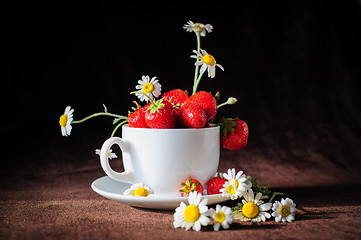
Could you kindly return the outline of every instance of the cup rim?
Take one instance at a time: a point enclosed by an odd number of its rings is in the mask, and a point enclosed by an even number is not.
[[[126,124],[122,126],[122,129],[126,128],[127,129],[132,129],[142,131],[158,131],[156,132],[165,131],[204,131],[218,129],[221,127],[215,125],[215,126],[200,128],[181,128],[163,129],[145,128],[137,128],[129,127],[129,124]]]

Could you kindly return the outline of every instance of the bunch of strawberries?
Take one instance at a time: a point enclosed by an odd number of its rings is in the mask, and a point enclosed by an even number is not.
[[[174,128],[202,128],[210,125],[210,121],[214,120],[217,113],[217,99],[209,93],[204,91],[200,91],[189,97],[187,92],[180,89],[176,89],[165,93],[158,101],[152,101],[143,107],[142,107],[137,104],[137,108],[134,112],[129,114],[128,119],[129,127],[143,128],[169,129]],[[243,120],[235,119],[223,118],[221,123],[217,124],[221,127],[222,137],[221,142],[223,147],[227,149],[234,150],[241,149],[246,146],[248,139],[248,126]]]

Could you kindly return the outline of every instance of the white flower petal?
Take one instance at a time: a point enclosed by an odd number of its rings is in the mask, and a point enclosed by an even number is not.
[[[280,206],[281,208],[281,203],[280,202],[276,200],[272,207],[272,210],[275,211],[279,211]]]
[[[255,198],[254,201],[256,203],[257,205],[257,203],[260,199],[262,197],[262,193],[258,192],[260,193],[257,193]]]
[[[254,202],[254,193],[252,189],[250,189],[249,188],[248,193],[249,202]]]
[[[203,61],[199,60],[200,61],[195,62],[195,66],[199,66],[204,64]]]
[[[286,218],[288,223],[289,222],[293,222],[291,221],[295,220],[295,216],[292,214],[289,214]]]
[[[239,170],[235,176],[236,179],[238,179],[242,177],[243,172],[241,169],[240,172]]]
[[[199,206],[199,210],[201,214],[205,213],[206,215],[208,211],[208,207],[203,205],[199,205],[198,208]]]
[[[193,226],[192,229],[195,231],[200,231],[201,227],[201,225],[200,221],[196,221]]]
[[[223,72],[224,70],[223,66],[219,65],[221,64],[216,64],[216,66],[218,66]]]
[[[202,49],[200,49],[200,51],[203,56],[208,54],[206,50]]]
[[[261,211],[267,211],[271,209],[272,205],[272,203],[265,203],[259,206],[259,207]]]
[[[227,221],[223,221],[221,224],[224,230],[225,229],[229,229],[229,227],[230,227],[228,222]]]
[[[214,231],[219,231],[221,224],[217,222],[215,222],[213,226]]]
[[[208,224],[210,221],[210,219],[204,215],[201,215],[199,219],[199,222],[204,226],[208,225]]]
[[[200,74],[203,74],[207,69],[207,64],[203,63],[200,70]]]

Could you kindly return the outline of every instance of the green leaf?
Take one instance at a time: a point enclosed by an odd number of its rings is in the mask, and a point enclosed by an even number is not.
[[[270,199],[272,195],[272,191],[271,191],[269,186],[263,186],[259,184],[257,178],[252,178],[250,175],[249,177],[248,175],[247,180],[251,181],[252,185],[252,188],[254,192],[260,192],[262,193],[262,197],[267,196],[266,199]]]
[[[232,210],[232,214],[234,214],[238,212],[241,212],[243,207],[243,203],[242,202],[238,202],[237,204],[238,205],[231,208]]]

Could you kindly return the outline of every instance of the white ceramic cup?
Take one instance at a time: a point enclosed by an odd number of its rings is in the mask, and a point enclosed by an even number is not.
[[[101,165],[106,174],[113,179],[118,181],[130,183],[142,183],[146,184],[152,188],[156,195],[172,195],[179,196],[180,182],[184,181],[190,176],[200,181],[203,186],[214,176],[218,168],[220,153],[220,131],[219,126],[215,127],[196,129],[154,129],[132,128],[125,124],[122,128],[122,138],[116,137],[111,138],[105,141],[102,147],[100,154]],[[122,155],[124,172],[116,172],[110,166],[108,156],[108,152],[114,143],[119,145],[122,151]]]

